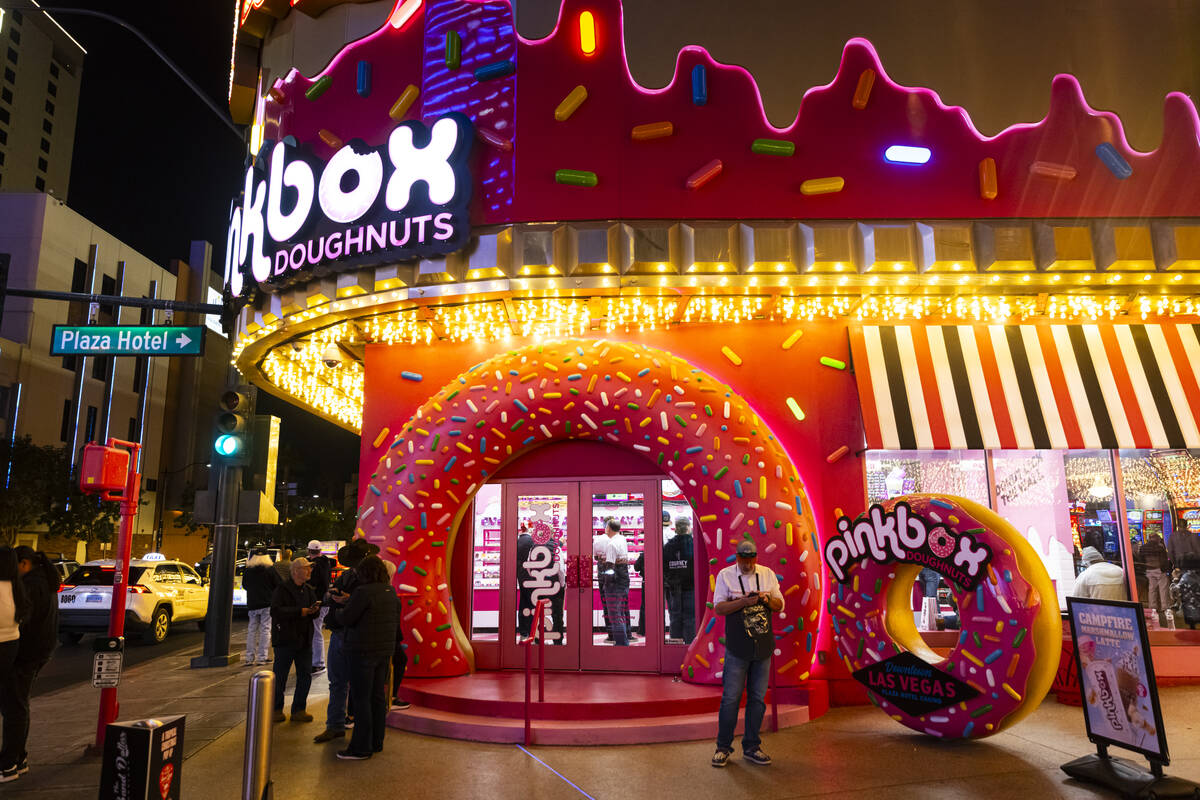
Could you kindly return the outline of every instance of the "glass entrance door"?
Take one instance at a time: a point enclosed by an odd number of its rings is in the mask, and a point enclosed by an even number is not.
[[[590,578],[582,592],[584,634],[581,638],[581,667],[592,670],[657,671],[659,666],[659,641],[652,621],[661,619],[663,601],[660,534],[660,501],[655,480],[591,481],[580,485],[584,529],[589,532]]]
[[[546,635],[546,665],[548,669],[574,670],[658,671],[661,638],[651,621],[663,619],[663,601],[660,532],[661,509],[657,483],[651,479],[546,483],[506,482],[499,522],[499,576],[498,629],[503,667],[520,668],[525,663],[522,642],[533,628],[538,600],[547,600],[542,621]],[[610,519],[616,527],[611,536],[604,531]],[[480,630],[473,638],[481,641],[487,635]]]

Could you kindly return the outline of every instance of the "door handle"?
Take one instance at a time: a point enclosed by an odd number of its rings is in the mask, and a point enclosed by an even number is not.
[[[592,563],[591,555],[573,555],[568,557],[567,564],[566,587],[575,589],[583,587],[590,582]]]

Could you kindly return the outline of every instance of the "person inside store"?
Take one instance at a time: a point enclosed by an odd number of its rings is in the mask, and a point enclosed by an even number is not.
[[[396,636],[400,618],[400,602],[388,578],[388,573],[383,561],[376,554],[363,559],[356,569],[359,582],[348,598],[335,598],[336,608],[333,613],[345,629],[345,649],[349,665],[354,707],[355,726],[347,748],[337,752],[337,758],[343,760],[364,760],[382,751],[389,700],[387,683],[389,670],[396,647]]]
[[[353,707],[350,698],[350,664],[345,649],[345,630],[337,614],[331,613],[325,616],[324,626],[331,631],[326,661],[329,687],[325,729],[313,739],[316,744],[345,738],[345,730],[353,724],[353,716],[347,711]],[[379,554],[379,546],[362,539],[354,539],[337,550],[337,560],[345,568],[334,581],[323,600],[323,604],[334,605],[349,598],[359,581],[356,568],[367,556]]]
[[[532,536],[529,532],[527,523],[523,522],[519,525],[516,550],[516,560],[519,602],[517,624],[517,633],[520,638],[525,638],[529,636],[532,623],[533,604],[532,597],[532,589],[528,584],[533,580],[526,565],[530,551],[534,544]]]
[[[1179,570],[1180,574],[1171,587],[1176,627],[1200,630],[1200,554],[1190,553],[1183,556]]]
[[[307,543],[307,556],[311,569],[309,584],[312,588],[316,597],[323,598],[328,590],[332,581],[333,561],[322,554],[322,546],[320,541],[314,539]],[[326,658],[323,623],[329,610],[328,606],[323,604],[314,622],[312,674],[318,674],[325,670]]]
[[[1171,564],[1168,552],[1159,534],[1152,532],[1146,534],[1145,540],[1138,549],[1136,557],[1144,563],[1148,589],[1146,596],[1148,606],[1161,614],[1170,608],[1170,586]]]
[[[774,642],[771,616],[784,610],[784,600],[776,575],[770,569],[757,565],[757,550],[754,541],[747,539],[738,544],[735,563],[721,570],[716,576],[713,597],[713,606],[716,614],[725,618],[725,637],[726,649],[722,679],[723,690],[719,713],[716,751],[711,761],[713,767],[725,767],[733,750],[732,746],[742,694],[746,694],[745,722],[742,743],[743,758],[751,763],[766,766],[772,759],[762,750],[760,732],[765,710],[765,696],[768,685]]]
[[[284,695],[289,672],[295,667],[296,681],[291,708],[292,722],[312,722],[313,716],[306,711],[307,697],[312,681],[312,655],[313,621],[321,606],[308,582],[310,569],[307,559],[301,557],[290,561],[289,580],[276,587],[271,604],[272,636],[275,653],[273,670],[275,675],[274,722],[283,722],[287,720],[284,710]]]
[[[666,592],[670,622],[669,639],[690,643],[695,637],[694,541],[691,532],[691,522],[688,518],[681,516],[674,521],[675,535],[663,545],[664,585]]]
[[[59,573],[44,553],[27,546],[19,546],[15,551],[22,592],[27,605],[27,612],[21,621],[19,643],[10,679],[0,678],[0,711],[3,715],[3,745],[0,749],[0,776],[10,781],[13,774],[20,775],[28,771],[26,746],[30,724],[30,698],[33,684],[38,674],[52,656],[56,645],[58,629],[57,593],[61,584]]]
[[[16,682],[15,665],[20,642],[20,624],[28,615],[28,604],[24,594],[15,551],[8,547],[2,547],[0,551],[0,697],[7,695],[10,686]],[[11,753],[9,730],[11,724],[15,725],[15,719],[10,723],[10,714],[7,703],[1,703],[0,709],[3,719],[4,741],[0,761],[0,782],[15,780],[20,774],[18,763]]]
[[[605,525],[605,533],[607,540],[604,544],[603,565],[599,571],[601,596],[609,626],[609,634],[616,646],[628,646],[630,641],[629,612],[629,556],[627,542],[621,531],[620,523],[615,518],[609,518]]]
[[[268,550],[260,547],[255,549],[247,562],[242,578],[242,587],[246,594],[248,621],[244,666],[267,665],[270,642],[270,606],[275,590],[281,584]]]
[[[1075,580],[1071,596],[1091,599],[1126,600],[1128,596],[1125,581],[1124,571],[1118,566],[1105,561],[1104,557],[1095,547],[1087,546],[1082,550],[1082,562],[1084,569]]]
[[[600,532],[594,535],[592,542],[592,556],[595,573],[595,584],[602,589],[602,575],[604,571],[604,558],[608,540],[607,533],[607,526],[608,518],[606,518]],[[613,642],[611,623],[607,604],[603,601],[603,592],[601,595],[602,601],[601,603],[606,643]]]

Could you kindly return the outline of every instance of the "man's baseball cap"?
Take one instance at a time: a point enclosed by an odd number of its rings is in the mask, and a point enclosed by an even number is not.
[[[314,539],[309,541],[307,547],[308,551],[319,551],[322,549],[322,545],[320,541]]]
[[[757,551],[756,546],[752,540],[743,540],[738,544],[736,552],[738,557],[753,557],[757,555]]]

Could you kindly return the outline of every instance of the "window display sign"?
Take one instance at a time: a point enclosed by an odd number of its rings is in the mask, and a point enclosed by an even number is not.
[[[1167,764],[1169,759],[1146,628],[1141,606],[1134,602],[1087,600],[1068,597],[1068,610],[1089,739],[1094,742],[1114,745],[1138,752],[1155,761]]]
[[[232,210],[226,244],[225,280],[231,294],[239,298],[247,285],[247,274],[264,289],[289,283],[316,270],[443,255],[461,249],[468,238],[468,204],[472,183],[466,164],[474,132],[466,116],[454,112],[439,119],[429,128],[416,121],[405,121],[392,130],[385,145],[372,148],[357,139],[344,145],[324,164],[288,137],[272,146],[268,157],[260,157],[246,172],[241,204]]]

